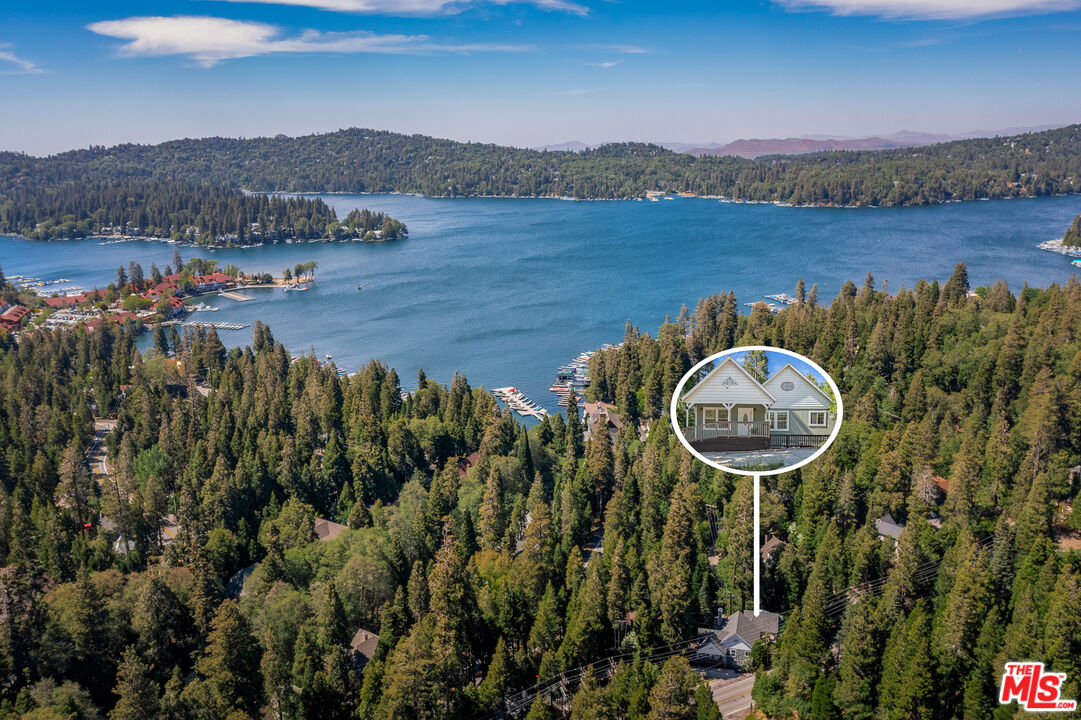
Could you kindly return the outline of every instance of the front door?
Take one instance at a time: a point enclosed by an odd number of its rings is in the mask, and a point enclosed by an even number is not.
[[[742,408],[738,408],[738,419],[739,423],[737,431],[739,435],[749,435],[751,427],[749,423],[753,421],[753,408]]]

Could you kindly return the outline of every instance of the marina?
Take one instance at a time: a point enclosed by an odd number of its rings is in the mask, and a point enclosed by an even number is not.
[[[533,417],[541,421],[549,415],[548,411],[535,402],[529,399],[515,387],[508,387],[496,388],[491,391],[494,396],[515,412],[524,417]]]
[[[1072,257],[1081,257],[1081,247],[1064,245],[1061,238],[1057,238],[1040,243],[1036,246],[1040,249],[1047,251]]]
[[[776,301],[784,305],[794,305],[801,304],[798,299],[785,293],[778,293],[764,296],[768,299]]]
[[[80,294],[86,292],[85,288],[77,285],[73,285],[71,280],[64,278],[49,280],[43,280],[39,278],[19,275],[14,275],[6,278],[21,290],[28,291],[42,297],[54,295],[67,296]]]
[[[201,327],[208,328],[212,327],[217,330],[242,330],[251,327],[249,323],[218,322],[196,321],[175,321],[166,321],[161,325],[179,325],[183,327]]]

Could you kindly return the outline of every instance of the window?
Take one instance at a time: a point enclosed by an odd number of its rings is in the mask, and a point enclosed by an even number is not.
[[[809,414],[809,425],[812,427],[823,427],[827,426],[827,411],[811,411]]]
[[[717,407],[709,408],[703,408],[703,423],[709,423],[724,422],[728,420],[728,411],[724,408]]]
[[[788,431],[788,411],[769,411],[770,429],[774,431]]]

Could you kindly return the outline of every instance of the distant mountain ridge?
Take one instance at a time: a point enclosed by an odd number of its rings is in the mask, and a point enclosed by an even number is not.
[[[718,156],[735,156],[751,159],[766,155],[796,155],[843,150],[882,150],[921,146],[966,139],[1009,136],[1053,129],[1063,126],[1056,124],[1049,124],[1032,127],[1014,127],[991,131],[974,131],[957,134],[935,133],[903,130],[886,135],[877,135],[862,137],[851,137],[824,135],[808,135],[792,138],[743,138],[727,143],[708,143],[660,142],[656,144],[678,153],[685,153],[699,157]],[[546,151],[561,151],[580,152],[600,147],[603,143],[585,143],[577,141],[570,141],[562,143],[540,146],[535,149]]]
[[[1081,124],[1041,132],[943,142],[921,147],[773,155],[752,160],[730,155],[700,157],[670,150],[655,143],[613,142],[582,151],[540,151],[359,128],[298,137],[182,139],[154,145],[95,146],[42,158],[0,151],[0,213],[19,198],[23,188],[49,186],[76,196],[92,183],[112,183],[130,179],[193,180],[256,192],[414,193],[434,197],[488,196],[593,199],[642,198],[651,193],[682,193],[733,200],[819,206],[916,205],[976,199],[1081,193]]]

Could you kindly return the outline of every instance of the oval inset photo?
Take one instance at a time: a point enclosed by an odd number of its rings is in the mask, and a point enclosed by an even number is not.
[[[677,384],[671,403],[671,421],[681,442],[699,459],[716,468],[742,475],[768,475],[791,471],[812,461],[824,452],[836,438],[842,421],[843,405],[838,386],[822,368],[810,359],[787,350],[763,346],[743,346],[712,355],[694,366]]]

